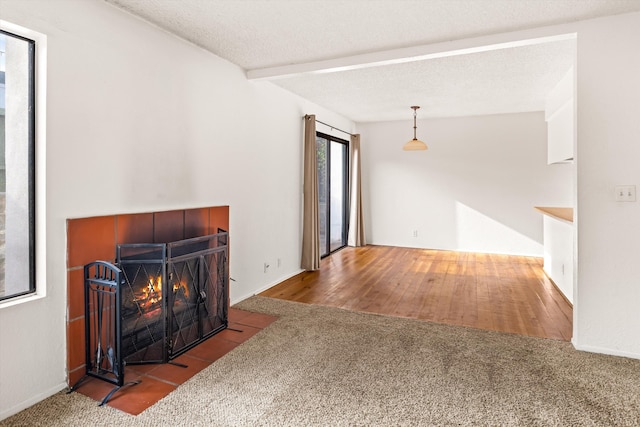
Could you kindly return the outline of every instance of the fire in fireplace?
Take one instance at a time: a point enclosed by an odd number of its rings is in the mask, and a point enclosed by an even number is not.
[[[85,309],[86,375],[72,387],[71,392],[88,376],[96,377],[117,385],[103,400],[102,405],[124,384],[124,364],[166,363],[228,326],[228,233],[221,230],[217,234],[168,243],[122,244],[116,246],[116,265],[97,260],[85,266]]]
[[[123,353],[128,363],[167,362],[227,326],[228,293],[227,272],[227,233],[213,235],[164,244],[129,244],[117,246],[116,261],[122,270],[124,278],[122,308],[122,323]]]
[[[159,308],[159,304],[163,298],[162,287],[162,275],[158,276],[149,276],[147,285],[142,287],[140,291],[135,293],[131,302],[135,306],[140,308],[141,312],[145,314],[151,311],[158,310]],[[175,296],[179,292],[183,293],[185,298],[189,298],[189,287],[184,280],[172,285],[172,291]]]

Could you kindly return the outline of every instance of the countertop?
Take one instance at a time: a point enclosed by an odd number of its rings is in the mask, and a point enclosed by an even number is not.
[[[534,208],[544,214],[559,220],[571,223],[573,223],[573,208],[569,207],[540,207],[536,206]]]

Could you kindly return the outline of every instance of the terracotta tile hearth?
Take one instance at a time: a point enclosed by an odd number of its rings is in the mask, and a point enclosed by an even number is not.
[[[231,308],[229,312],[229,328],[211,337],[197,346],[178,357],[174,361],[188,366],[185,368],[171,364],[151,364],[126,366],[125,381],[141,380],[139,384],[123,387],[112,396],[107,405],[133,415],[139,414],[173,391],[180,385],[221,357],[238,346],[275,321],[276,317],[258,313],[252,313]],[[95,378],[89,378],[80,385],[77,392],[94,399],[99,402],[113,389],[113,385]]]

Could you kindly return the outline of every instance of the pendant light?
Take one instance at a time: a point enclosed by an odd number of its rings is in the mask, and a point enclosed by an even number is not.
[[[403,146],[403,150],[407,151],[420,150],[427,150],[427,146],[424,142],[417,139],[416,136],[416,128],[417,130],[416,122],[417,110],[421,107],[417,106],[410,107],[414,110],[414,125],[413,127],[414,131],[414,135],[413,139],[409,141]]]

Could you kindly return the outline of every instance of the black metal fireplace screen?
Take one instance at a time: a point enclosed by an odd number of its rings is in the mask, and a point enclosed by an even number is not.
[[[228,326],[228,234],[222,231],[216,234],[163,244],[122,244],[116,246],[116,266],[101,260],[85,265],[85,309],[86,375],[69,390],[73,392],[88,375],[113,383],[116,387],[103,399],[101,406],[124,384],[124,368],[125,364],[166,363]]]

